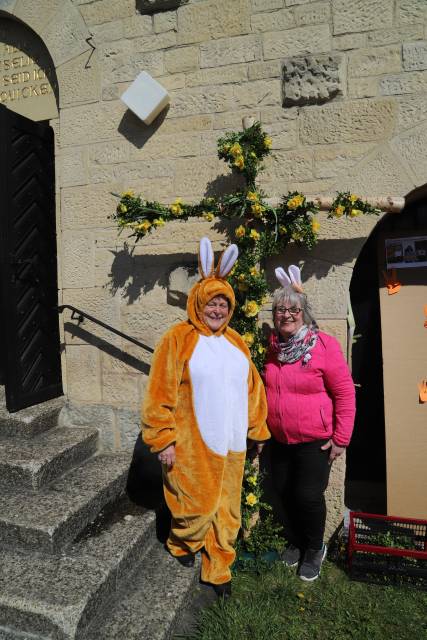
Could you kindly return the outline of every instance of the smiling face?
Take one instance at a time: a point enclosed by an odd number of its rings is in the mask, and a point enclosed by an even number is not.
[[[281,336],[285,340],[293,335],[295,335],[304,324],[303,313],[302,309],[296,305],[285,299],[275,308],[273,317],[274,321],[274,326]]]
[[[229,303],[226,297],[221,295],[219,295],[212,298],[206,305],[203,310],[203,322],[215,333],[226,321],[229,313]]]

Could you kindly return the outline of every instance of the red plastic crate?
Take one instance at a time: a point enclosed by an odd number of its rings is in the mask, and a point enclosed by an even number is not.
[[[348,556],[350,575],[355,578],[384,583],[407,583],[427,589],[427,520],[416,519],[357,512],[350,512],[349,540],[348,545]]]

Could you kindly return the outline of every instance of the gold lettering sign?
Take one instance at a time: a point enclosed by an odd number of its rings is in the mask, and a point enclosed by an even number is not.
[[[55,118],[58,114],[57,103],[58,90],[54,67],[46,47],[36,34],[24,25],[9,19],[0,19],[0,103],[12,110],[36,121]]]

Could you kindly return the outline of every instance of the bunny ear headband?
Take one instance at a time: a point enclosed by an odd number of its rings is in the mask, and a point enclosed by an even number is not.
[[[216,268],[214,271],[214,255],[211,242],[207,237],[203,237],[200,242],[199,253],[199,271],[202,278],[203,279],[214,277],[221,279],[225,279],[232,269],[238,257],[238,249],[236,245],[232,244],[221,254]]]
[[[279,282],[283,287],[290,286],[298,293],[303,293],[302,283],[301,278],[301,271],[299,267],[295,265],[290,265],[288,268],[289,276],[286,272],[282,267],[275,268],[275,273],[276,277]]]

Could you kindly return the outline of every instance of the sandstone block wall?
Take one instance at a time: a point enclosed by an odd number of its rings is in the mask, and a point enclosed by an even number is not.
[[[197,240],[206,233],[219,251],[225,237],[214,223],[176,221],[136,245],[124,234],[119,237],[109,217],[117,204],[116,194],[130,187],[148,198],[170,203],[176,196],[195,202],[204,195],[234,189],[238,183],[216,156],[216,138],[240,127],[243,115],[258,118],[273,138],[274,157],[269,158],[259,183],[271,197],[297,189],[309,195],[330,194],[347,188],[365,195],[404,195],[425,181],[427,165],[427,3],[423,0],[195,0],[186,2],[118,0],[39,0],[0,0],[0,10],[23,21],[40,35],[53,57],[59,82],[60,116],[56,124],[59,260],[62,302],[72,304],[140,340],[147,348],[137,347],[85,321],[80,327],[64,313],[62,332],[65,345],[64,376],[69,405],[63,416],[64,423],[99,425],[106,449],[131,449],[138,430],[138,414],[153,346],[167,325],[184,317],[186,281],[177,271],[183,266],[194,267]],[[293,261],[304,263],[304,281],[321,325],[339,338],[345,351],[347,347],[347,296],[353,265],[376,220],[328,221],[321,216],[320,243],[311,253],[291,248],[267,267]],[[171,105],[148,128],[126,109],[119,97],[141,70],[146,70],[170,91]],[[338,465],[331,483],[337,515],[343,504]]]

